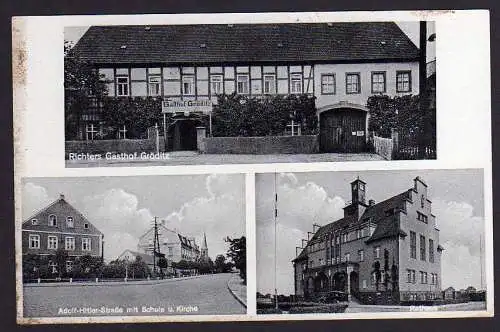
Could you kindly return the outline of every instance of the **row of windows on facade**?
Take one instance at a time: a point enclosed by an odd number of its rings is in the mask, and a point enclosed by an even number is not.
[[[410,258],[417,259],[417,237],[415,232],[410,231]],[[420,249],[420,260],[425,261],[427,260],[426,253],[427,253],[426,246],[426,239],[424,235],[420,235],[419,239]],[[434,252],[434,243],[433,239],[428,239],[429,241],[428,248],[429,262],[434,263],[435,259]]]
[[[57,227],[58,225],[57,216],[55,215],[49,215],[48,218],[48,226]],[[74,220],[72,216],[67,216],[66,219],[66,226],[69,228],[74,228]],[[31,221],[32,225],[39,225],[39,220],[35,218],[34,217]],[[88,223],[84,223],[84,228],[86,229],[90,228]]]
[[[407,283],[417,284],[416,276],[417,271],[412,269],[407,269]],[[418,271],[419,272],[420,282],[422,284],[428,284],[429,282],[428,278],[429,274],[427,272],[423,271]],[[433,285],[437,285],[438,283],[438,274],[436,273],[430,273],[431,281],[430,279],[430,284]]]
[[[51,269],[51,273],[54,274],[58,273],[58,265],[57,263],[50,260],[48,263],[48,267]],[[66,272],[71,272],[73,269],[73,261],[71,260],[67,260],[65,263]],[[87,274],[90,270],[90,268],[88,266],[86,269],[85,267],[85,271]]]
[[[396,71],[396,91],[399,93],[411,92],[411,71]],[[387,88],[386,76],[386,72],[371,72],[371,93],[385,93]],[[361,93],[361,73],[346,73],[346,94],[357,94]],[[334,73],[321,74],[321,94],[336,94],[337,89],[335,72]],[[196,82],[194,74],[183,74],[181,80],[181,94],[185,96],[196,96]],[[130,96],[130,80],[128,75],[118,75],[115,77],[116,91],[116,96]],[[262,94],[267,94],[271,95],[277,93],[277,81],[276,74],[264,74],[262,78]],[[149,96],[158,96],[162,95],[162,80],[160,75],[149,75],[147,80],[148,84],[147,92]],[[250,94],[250,78],[249,74],[236,74],[236,93],[245,95]],[[290,94],[296,94],[303,93],[303,78],[302,73],[292,73],[290,76]],[[212,74],[210,77],[210,94],[215,95],[222,94],[224,81],[223,75],[219,74]]]
[[[318,261],[318,266],[321,266],[325,264],[336,264],[344,262],[351,262],[351,256],[349,252],[344,253],[342,259],[339,255],[337,250],[335,253],[335,247],[332,247],[332,258],[323,260],[325,259],[319,258]],[[381,259],[381,250],[380,246],[373,247],[373,255],[374,259]],[[357,262],[363,262],[365,259],[365,253],[364,249],[360,249],[357,253],[358,254],[357,258]],[[314,260],[309,260],[309,266],[310,268],[314,267]],[[304,269],[306,268],[305,263],[302,268]]]
[[[29,234],[29,249],[40,249],[40,235],[36,234]],[[53,236],[49,235],[47,243],[47,249],[54,250],[58,250],[59,239],[57,236]],[[64,240],[64,249],[70,251],[74,251],[76,246],[75,245],[75,237],[66,236]],[[91,238],[81,238],[81,251],[92,251],[92,243]]]
[[[364,228],[358,229],[353,232],[349,232],[339,235],[333,237],[328,241],[323,241],[314,243],[307,247],[308,252],[313,252],[325,249],[326,245],[332,246],[337,245],[366,237],[370,236],[373,234],[375,227],[366,227]]]

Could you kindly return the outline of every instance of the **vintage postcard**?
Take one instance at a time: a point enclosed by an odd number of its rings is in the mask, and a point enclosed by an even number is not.
[[[12,21],[13,64],[17,318],[19,324],[62,323],[399,318],[487,317],[493,315],[492,197],[489,12],[484,10],[449,11],[324,12],[227,14],[113,15],[14,17]]]

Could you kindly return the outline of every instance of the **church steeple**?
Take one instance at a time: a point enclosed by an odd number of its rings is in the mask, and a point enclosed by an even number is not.
[[[202,245],[201,248],[201,256],[203,259],[207,259],[208,257],[208,249],[206,237],[206,233],[204,232]]]

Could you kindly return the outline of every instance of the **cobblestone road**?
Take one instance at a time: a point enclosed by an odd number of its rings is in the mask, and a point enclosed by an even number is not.
[[[204,275],[196,278],[178,280],[174,279],[148,283],[136,283],[130,282],[126,284],[84,285],[71,284],[56,286],[24,286],[24,317],[54,317],[77,316],[138,315],[222,314],[245,314],[246,310],[230,293],[227,287],[227,283],[232,274]],[[122,308],[122,313],[116,308]],[[113,310],[119,312],[108,312]]]

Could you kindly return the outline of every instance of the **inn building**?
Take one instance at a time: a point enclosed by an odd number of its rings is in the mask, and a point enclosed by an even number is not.
[[[103,257],[103,241],[104,235],[79,211],[66,201],[65,197],[61,194],[58,199],[46,207],[36,213],[22,223],[22,253],[24,258],[28,255],[46,256],[50,257],[55,255],[58,249],[64,249],[68,255],[68,259],[66,263],[66,271],[70,271],[76,258],[88,255],[94,257]],[[49,261],[49,265],[52,269],[53,274],[57,272],[57,264],[53,261]]]
[[[364,303],[376,304],[415,301],[431,301],[441,297],[441,254],[443,250],[439,241],[439,231],[431,207],[432,203],[428,196],[428,187],[422,178],[415,177],[413,187],[381,202],[366,199],[366,183],[358,178],[351,183],[352,200],[348,202],[344,208],[344,217],[324,226],[313,225],[313,232],[310,231],[308,240],[303,240],[303,246],[297,248],[297,255],[293,262],[295,291],[296,295],[314,299],[333,291],[342,291]]]
[[[162,110],[172,115],[172,121],[166,124],[171,150],[196,150],[196,127],[204,123],[219,95],[233,93],[259,98],[275,95],[307,94],[315,97],[320,137],[320,149],[325,152],[338,151],[354,152],[363,150],[368,137],[367,132],[370,115],[366,105],[368,97],[375,94],[394,96],[419,93],[419,63],[425,55],[394,22],[270,24],[157,25],[127,26],[91,26],[73,48],[73,54],[95,66],[105,81],[109,96],[114,98],[147,97],[161,98],[165,103],[190,102],[202,103],[191,107],[166,108]],[[91,139],[103,126],[100,103],[96,102],[94,106],[84,111],[79,134],[75,139]],[[291,121],[285,135],[300,135],[302,124]]]

